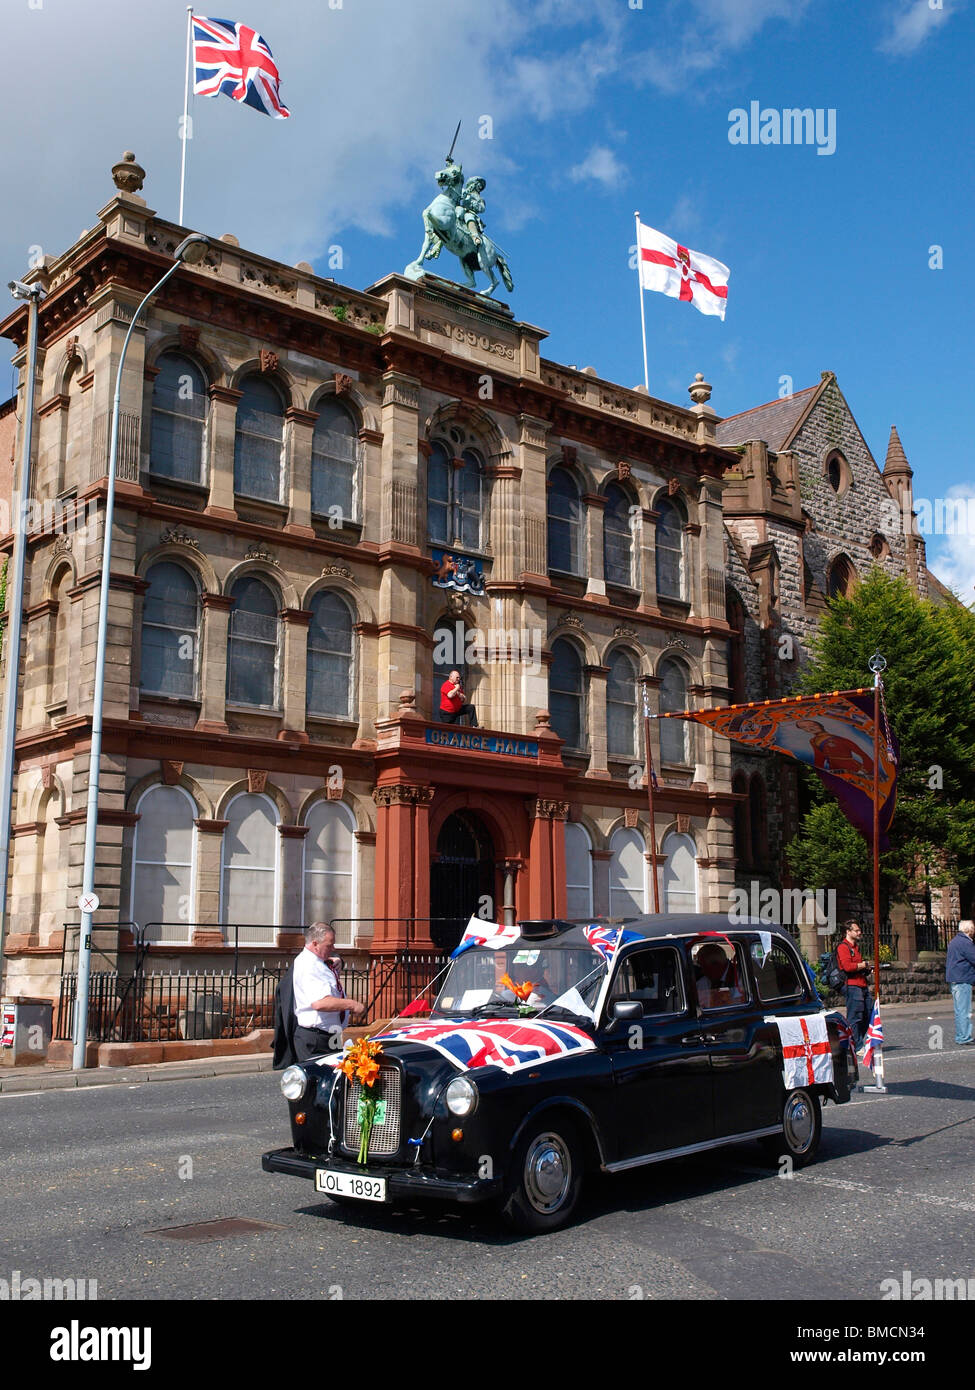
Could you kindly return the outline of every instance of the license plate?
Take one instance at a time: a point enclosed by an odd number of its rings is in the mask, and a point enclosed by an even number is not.
[[[367,1177],[324,1169],[316,1169],[315,1186],[317,1192],[363,1200],[379,1202],[386,1202],[386,1178]]]

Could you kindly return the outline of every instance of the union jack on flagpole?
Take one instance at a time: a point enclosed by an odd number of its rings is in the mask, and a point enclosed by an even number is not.
[[[211,18],[195,14],[190,5],[187,9],[186,63],[184,85],[184,109],[181,130],[182,149],[180,181],[179,222],[183,224],[186,156],[186,144],[192,132],[189,110],[191,58],[193,66],[193,94],[210,97],[224,94],[275,119],[287,119],[291,114],[280,98],[280,75],[269,46],[260,33],[239,21]]]
[[[882,1068],[882,1053],[884,1041],[883,1027],[880,1011],[879,999],[875,998],[871,1017],[866,1036],[866,1046],[863,1058],[864,1065],[876,1071],[880,1070],[875,1063],[875,1054],[877,1054]]]

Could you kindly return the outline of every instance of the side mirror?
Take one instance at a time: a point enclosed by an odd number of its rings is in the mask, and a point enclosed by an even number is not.
[[[627,1000],[617,1000],[612,1003],[610,1010],[610,1015],[614,1020],[625,1021],[640,1021],[643,1017],[643,1006],[639,1001]]]

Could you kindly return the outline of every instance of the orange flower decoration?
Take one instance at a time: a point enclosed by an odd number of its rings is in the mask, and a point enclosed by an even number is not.
[[[499,984],[511,991],[520,1002],[526,1002],[535,988],[535,982],[527,981],[519,985],[513,981],[507,973],[501,976]]]
[[[382,1046],[380,1042],[363,1038],[354,1043],[345,1053],[343,1059],[337,1067],[350,1081],[358,1079],[362,1086],[370,1088],[375,1084],[380,1072],[380,1063],[374,1059],[382,1054]]]

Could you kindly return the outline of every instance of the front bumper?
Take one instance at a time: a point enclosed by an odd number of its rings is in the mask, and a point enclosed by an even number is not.
[[[388,1192],[392,1200],[409,1199],[435,1199],[467,1204],[484,1202],[501,1195],[501,1182],[497,1179],[466,1178],[452,1177],[420,1168],[399,1168],[370,1163],[367,1171],[369,1176],[386,1179]],[[335,1158],[317,1159],[301,1154],[291,1147],[263,1153],[262,1170],[305,1178],[313,1182],[319,1169],[361,1176],[364,1170],[350,1161]]]

